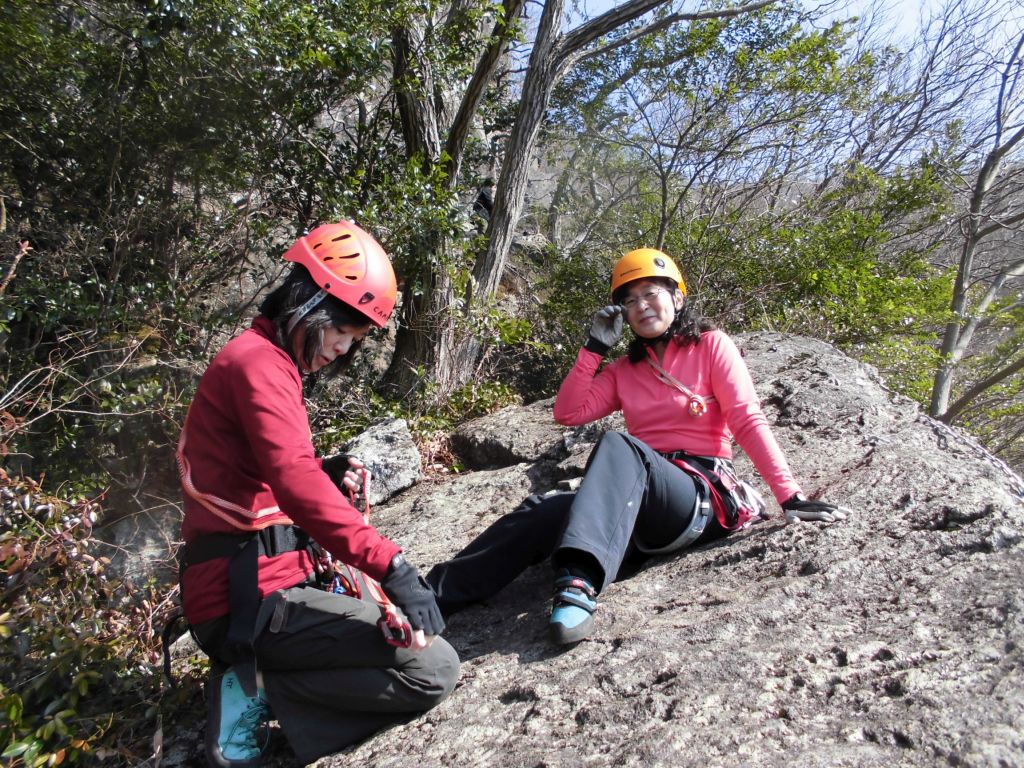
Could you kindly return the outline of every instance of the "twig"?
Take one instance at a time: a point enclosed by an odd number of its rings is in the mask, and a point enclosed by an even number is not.
[[[32,248],[27,241],[19,241],[19,250],[9,268],[6,275],[0,285],[0,297],[4,294],[8,286],[15,274],[18,265],[21,260]]]

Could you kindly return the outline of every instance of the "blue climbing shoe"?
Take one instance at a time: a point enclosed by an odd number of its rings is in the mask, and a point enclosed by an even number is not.
[[[210,765],[220,768],[248,768],[258,766],[269,739],[269,728],[267,722],[270,718],[270,709],[261,690],[255,697],[247,696],[234,669],[230,668],[222,674],[213,672],[208,687],[209,710],[205,742],[207,757]]]
[[[588,581],[565,571],[555,582],[555,593],[549,625],[549,631],[552,641],[560,645],[574,644],[584,639],[591,633],[594,623],[593,614],[597,607],[596,591]]]

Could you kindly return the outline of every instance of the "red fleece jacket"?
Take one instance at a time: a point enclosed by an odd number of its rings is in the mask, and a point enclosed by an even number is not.
[[[291,520],[302,528],[335,557],[381,580],[400,548],[369,525],[323,471],[315,453],[298,369],[287,353],[274,342],[275,330],[268,318],[257,317],[251,327],[227,343],[215,357],[199,383],[179,443],[179,466],[185,491],[182,535],[187,544],[206,533],[237,533]],[[184,611],[192,624],[205,622],[228,613],[227,557],[193,565],[187,569],[183,587]],[[304,551],[259,560],[259,584],[261,596],[301,582],[312,570],[312,561]]]

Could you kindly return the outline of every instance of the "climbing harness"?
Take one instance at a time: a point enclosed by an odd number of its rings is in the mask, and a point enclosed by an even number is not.
[[[246,695],[254,696],[256,688],[256,663],[254,643],[258,628],[257,622],[261,600],[258,585],[258,561],[260,556],[271,558],[291,552],[306,551],[312,562],[317,563],[321,550],[305,531],[294,525],[271,525],[260,530],[237,534],[223,533],[205,535],[183,546],[179,553],[179,584],[182,591],[181,598],[184,605],[184,574],[188,567],[214,559],[228,557],[229,622],[225,644]],[[165,644],[165,671],[169,669],[168,649]]]
[[[750,484],[738,478],[731,461],[718,457],[694,455],[681,450],[662,453],[664,457],[693,477],[698,484],[709,492],[711,506],[721,526],[730,531],[740,530],[765,518],[766,503],[762,495]]]
[[[649,555],[660,555],[672,553],[685,548],[689,546],[699,538],[705,529],[706,525],[712,514],[712,494],[707,481],[702,475],[692,475],[696,488],[695,500],[690,521],[680,535],[669,544],[658,547],[650,547],[643,543],[634,531],[632,542],[640,552]]]
[[[679,381],[652,358],[653,352],[649,351],[649,355],[646,359],[660,381],[673,387],[683,393],[688,399],[688,412],[692,417],[699,418],[707,413],[709,403],[715,400],[714,396],[704,397],[694,392]]]
[[[335,560],[302,529],[292,524],[269,526],[257,531],[205,535],[182,547],[179,553],[179,585],[183,584],[184,572],[189,566],[219,558],[230,557],[228,569],[230,619],[225,645],[234,660],[233,665],[246,692],[255,691],[256,663],[254,641],[258,633],[257,620],[261,600],[258,587],[258,557],[263,556],[272,558],[289,552],[305,550],[313,564],[317,582],[328,591],[362,600],[364,594],[380,607],[381,617],[377,623],[387,644],[400,648],[410,648],[413,642],[413,632],[409,623],[386,595],[378,582],[356,568]],[[171,674],[170,637],[174,627],[183,616],[180,612],[169,619],[162,634],[164,672],[173,688],[174,682]],[[360,475],[365,503],[363,519],[369,523],[369,471],[364,468],[355,471]],[[349,490],[349,499],[358,510],[355,491]]]

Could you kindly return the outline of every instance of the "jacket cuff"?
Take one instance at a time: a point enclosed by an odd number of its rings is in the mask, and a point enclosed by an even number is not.
[[[603,357],[607,355],[610,350],[609,346],[598,340],[594,336],[589,336],[584,346],[584,348]]]

